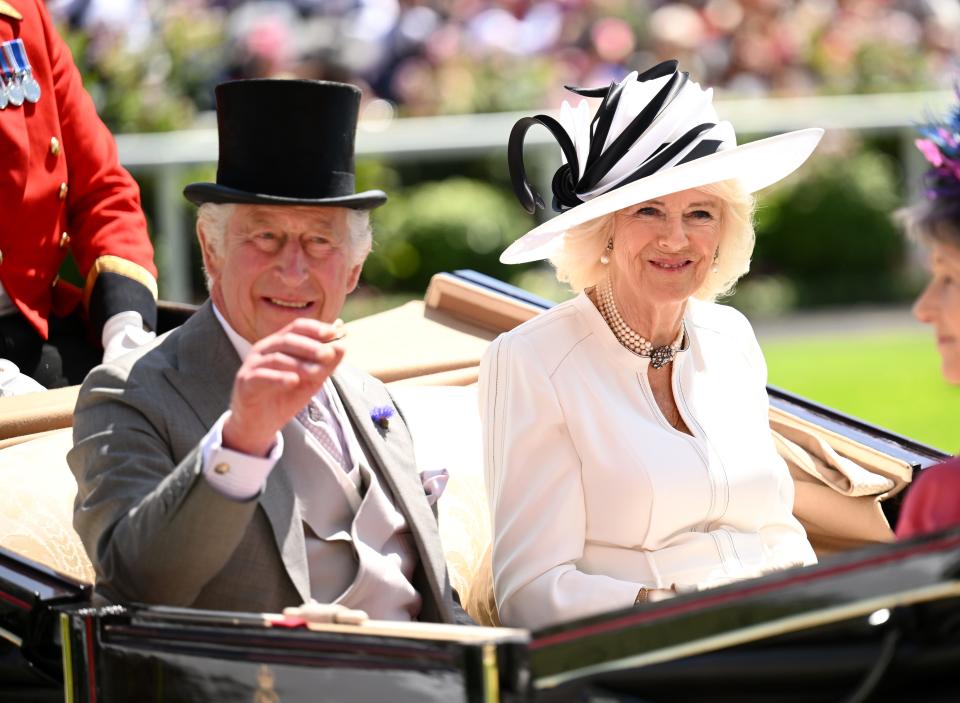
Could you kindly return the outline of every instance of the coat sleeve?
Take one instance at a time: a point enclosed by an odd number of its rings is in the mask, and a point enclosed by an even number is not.
[[[157,288],[153,251],[140,201],[139,187],[127,171],[120,166],[115,140],[97,114],[92,100],[83,87],[79,72],[66,45],[55,29],[43,4],[38,2],[49,49],[55,92],[59,117],[63,155],[68,164],[67,225],[72,253],[85,282],[83,301],[98,339],[105,321],[119,312],[130,310],[140,313],[147,328],[155,329]]]
[[[586,516],[579,457],[567,427],[567,419],[552,384],[549,371],[519,334],[504,335],[490,345],[481,365],[480,398],[483,429],[485,477],[494,534],[492,556],[495,595],[501,621],[506,625],[538,628],[564,621],[631,606],[640,587],[644,585],[580,571],[575,566],[583,554],[586,535]]]
[[[816,555],[799,520],[793,514],[795,495],[795,486],[784,459],[779,455],[769,427],[769,398],[767,390],[768,372],[764,355],[749,321],[737,312],[741,327],[738,335],[748,363],[751,375],[748,380],[755,404],[760,410],[762,426],[759,433],[758,440],[768,458],[766,463],[771,471],[777,476],[779,501],[772,501],[765,508],[766,516],[760,531],[770,563],[776,568],[815,564],[817,560]]]
[[[126,381],[124,369],[106,364],[93,370],[79,392],[74,418],[74,446],[67,460],[79,486],[74,508],[74,526],[80,536],[97,573],[97,591],[113,601],[156,603],[189,607],[207,583],[220,572],[236,550],[258,505],[257,499],[237,503],[217,492],[201,475],[202,460],[199,443],[178,464],[173,459],[174,451],[165,435],[160,412],[150,411],[158,393]]]

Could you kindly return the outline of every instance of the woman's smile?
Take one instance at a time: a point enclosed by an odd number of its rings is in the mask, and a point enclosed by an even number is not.
[[[661,257],[648,259],[648,263],[653,267],[658,270],[671,274],[679,273],[685,271],[691,267],[694,262],[690,259],[678,259]]]

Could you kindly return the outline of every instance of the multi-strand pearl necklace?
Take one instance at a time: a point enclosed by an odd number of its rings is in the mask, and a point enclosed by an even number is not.
[[[682,320],[679,334],[672,344],[654,347],[651,342],[633,330],[625,321],[620,314],[616,306],[610,279],[606,277],[602,283],[597,286],[597,297],[598,309],[619,342],[624,347],[638,356],[649,357],[654,368],[659,369],[672,361],[678,352],[682,350],[685,336],[685,328]]]

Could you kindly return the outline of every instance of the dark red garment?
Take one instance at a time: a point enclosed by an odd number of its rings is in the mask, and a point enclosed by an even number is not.
[[[909,489],[901,509],[896,531],[897,537],[902,539],[945,529],[949,527],[960,526],[960,457],[959,457],[922,471]]]
[[[145,310],[144,320],[150,323],[150,301],[155,295],[156,271],[137,184],[119,164],[115,141],[97,114],[67,47],[56,31],[42,2],[35,0],[8,0],[0,5],[0,43],[21,37],[33,72],[42,92],[38,103],[0,109],[0,281],[21,312],[46,340],[50,315],[66,316],[84,297],[79,289],[59,283],[57,274],[69,251],[87,281],[85,305],[89,303],[98,276],[110,271],[109,291],[97,291],[93,298],[104,301],[90,318],[101,322],[122,309]]]

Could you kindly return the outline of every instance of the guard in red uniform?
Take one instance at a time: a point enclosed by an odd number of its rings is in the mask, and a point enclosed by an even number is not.
[[[97,114],[68,49],[56,31],[44,4],[38,0],[0,0],[0,275],[0,358],[11,361],[47,388],[79,383],[88,370],[103,358],[109,360],[151,339],[156,322],[156,271],[137,184],[119,164],[115,141]],[[60,280],[57,272],[70,252],[86,282],[82,289]],[[0,367],[0,395],[4,391]]]

